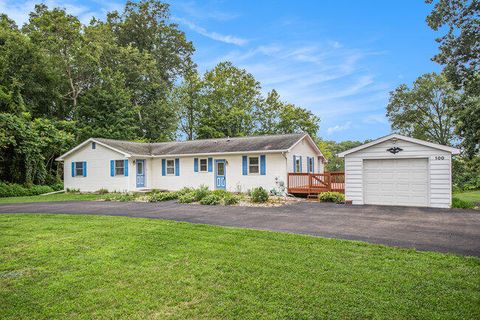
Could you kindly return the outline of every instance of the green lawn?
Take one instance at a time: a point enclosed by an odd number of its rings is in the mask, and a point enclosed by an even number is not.
[[[14,203],[37,202],[43,202],[64,201],[72,201],[91,200],[95,200],[100,199],[105,196],[103,195],[87,193],[83,194],[65,193],[56,194],[41,196],[42,195],[34,196],[10,197],[0,198],[0,203]]]
[[[0,319],[115,319],[119,318],[132,319],[311,319],[326,318],[429,319],[433,318],[480,319],[480,259],[476,258],[393,248],[357,242],[271,232],[124,217],[114,217],[24,214],[20,215],[0,215]]]
[[[474,191],[467,191],[459,193],[455,193],[453,196],[462,199],[460,200],[475,202],[473,203],[480,204],[480,190],[476,190]]]

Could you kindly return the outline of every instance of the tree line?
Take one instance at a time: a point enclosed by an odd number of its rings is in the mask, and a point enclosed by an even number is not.
[[[11,182],[40,184],[53,183],[61,177],[61,168],[53,160],[58,156],[76,144],[91,137],[99,137],[140,141],[158,141],[285,133],[304,131],[316,137],[320,119],[310,111],[282,100],[275,89],[263,96],[260,84],[251,74],[227,61],[219,64],[201,76],[192,60],[194,45],[170,18],[169,5],[156,0],[143,0],[139,2],[128,1],[122,12],[110,11],[104,20],[93,18],[86,26],[76,17],[59,8],[49,8],[43,4],[36,5],[27,22],[21,27],[3,13],[0,17],[0,180]]]

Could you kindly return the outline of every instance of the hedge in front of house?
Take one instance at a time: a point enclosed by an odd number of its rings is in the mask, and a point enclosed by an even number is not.
[[[318,195],[319,200],[322,202],[328,202],[341,203],[345,201],[345,195],[341,193],[337,192],[323,192]]]
[[[31,196],[43,194],[55,191],[61,185],[55,185],[53,189],[51,186],[41,185],[36,185],[26,186],[18,184],[12,184],[0,182],[0,197],[10,197],[27,196]],[[63,189],[63,184],[62,187],[60,190]]]

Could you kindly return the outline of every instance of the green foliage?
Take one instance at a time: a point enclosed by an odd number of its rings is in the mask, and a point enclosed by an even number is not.
[[[205,197],[210,194],[210,192],[207,186],[202,185],[194,191],[195,197],[195,202],[199,202],[200,201]]]
[[[25,186],[18,184],[9,184],[0,182],[0,197],[9,197],[30,196],[39,195],[56,191],[52,187],[44,185],[35,185]]]
[[[254,188],[250,191],[250,195],[252,202],[257,203],[262,203],[267,202],[269,198],[269,194],[267,190],[266,190],[262,187],[256,187],[258,188]]]
[[[343,193],[335,192],[323,192],[318,195],[319,200],[322,202],[328,202],[341,203],[345,201],[345,196]]]
[[[415,80],[412,89],[403,84],[390,93],[390,99],[387,109],[387,116],[391,123],[392,129],[406,135],[444,145],[451,145],[455,137],[454,132],[455,124],[453,111],[460,101],[460,96],[448,81],[444,75],[439,75],[435,73],[430,73],[423,75]]]
[[[94,193],[102,195],[110,193],[109,192],[107,189],[103,188],[102,188],[98,190]]]
[[[152,192],[147,195],[147,201],[150,202],[159,202],[164,201],[175,200],[179,198],[179,193],[177,192]]]
[[[221,197],[215,194],[211,193],[207,195],[200,200],[200,204],[205,205],[219,205],[222,199]]]
[[[472,209],[475,208],[475,204],[473,202],[465,200],[463,200],[459,198],[454,196],[452,199],[452,203],[451,207],[454,208],[468,209]]]
[[[56,191],[64,190],[64,184],[62,183],[54,183],[56,184],[52,184],[50,187],[55,191]]]
[[[223,198],[223,204],[228,206],[229,205],[234,205],[239,203],[240,201],[240,200],[239,196],[235,195],[231,193],[227,193],[229,194],[225,194]]]
[[[457,157],[453,158],[452,163],[452,167],[453,185],[455,189],[462,190],[475,190],[480,189],[480,156],[476,156],[470,159],[466,157]]]
[[[350,149],[361,145],[368,142],[368,140],[364,142],[356,141],[346,141],[340,142],[325,140],[319,140],[317,144],[322,153],[328,161],[325,166],[325,171],[330,172],[344,171],[344,159],[337,156],[337,154]]]
[[[190,203],[195,202],[195,193],[193,192],[187,192],[189,193],[185,193],[180,196],[179,195],[178,202],[181,203]]]
[[[222,189],[215,189],[217,190],[213,190],[212,193],[220,197],[220,198],[224,198],[226,196],[231,194],[230,192]]]
[[[137,195],[132,193],[110,193],[112,194],[107,194],[104,198],[105,201],[114,201],[125,202],[134,201],[137,197]]]

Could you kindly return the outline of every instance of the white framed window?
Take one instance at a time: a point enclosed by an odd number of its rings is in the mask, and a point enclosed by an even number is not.
[[[249,170],[249,174],[259,174],[259,158],[258,156],[256,157],[249,157],[249,167],[248,165]]]
[[[115,175],[122,175],[122,177],[125,173],[124,160],[115,160]]]
[[[296,158],[295,156],[295,172],[302,172],[301,163],[301,159],[298,155]]]
[[[309,164],[309,171],[310,173],[314,173],[314,157],[310,157],[308,158]]]
[[[83,162],[75,162],[75,176],[83,176],[84,174],[84,169]]]
[[[174,175],[175,173],[175,161],[172,159],[167,159],[166,162],[166,174],[169,175]]]
[[[205,157],[204,159],[199,159],[199,167],[200,165],[199,170],[201,172],[207,172],[208,170],[208,161]]]

